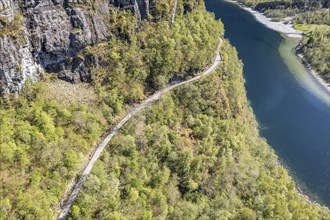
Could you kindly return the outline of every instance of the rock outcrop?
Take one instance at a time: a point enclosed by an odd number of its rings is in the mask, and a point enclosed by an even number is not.
[[[84,67],[84,59],[77,59],[78,53],[88,45],[94,44],[106,40],[111,36],[108,20],[109,12],[108,1],[96,1],[95,4],[78,1],[43,0],[18,2],[6,0],[0,0],[0,17],[3,24],[0,30],[0,92],[17,92],[23,83],[28,79],[35,81],[42,71],[53,73],[58,73],[60,77],[72,82],[79,80],[88,80],[91,74]],[[20,31],[10,29],[17,29],[17,24],[15,27],[11,23],[19,23]],[[21,18],[16,18],[19,14]]]
[[[26,80],[36,81],[42,72],[55,73],[61,78],[70,82],[85,81],[90,81],[92,76],[87,64],[93,62],[94,58],[81,56],[81,51],[88,46],[103,42],[111,38],[111,24],[110,22],[111,10],[130,10],[138,16],[140,20],[149,18],[150,0],[97,0],[93,1],[83,0],[24,0],[20,1],[10,0],[0,0],[0,93],[9,92],[18,92]]]

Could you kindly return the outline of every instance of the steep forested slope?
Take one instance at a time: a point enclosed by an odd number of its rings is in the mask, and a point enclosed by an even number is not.
[[[278,21],[285,17],[293,17],[294,28],[298,29],[306,33],[303,40],[299,46],[297,52],[303,54],[305,59],[318,74],[323,78],[325,82],[330,83],[330,20],[329,1],[323,0],[277,0],[238,0],[238,2],[248,5],[265,14],[273,19]]]
[[[125,126],[121,133],[117,135],[95,166],[71,212],[71,219],[241,219],[326,219],[330,217],[327,209],[315,204],[309,204],[304,197],[297,193],[294,183],[285,170],[278,162],[273,150],[259,137],[255,120],[247,103],[242,74],[242,66],[234,49],[226,42],[221,53],[224,59],[218,71],[199,82],[180,88],[137,116]]]
[[[0,216],[4,219],[51,219],[55,214],[61,198],[70,181],[82,167],[94,145],[109,128],[125,114],[125,110],[132,104],[143,99],[172,80],[178,80],[189,77],[211,62],[218,47],[219,37],[223,35],[222,24],[205,11],[203,4],[195,1],[180,1],[175,12],[175,23],[171,25],[170,20],[174,2],[158,1],[149,9],[153,9],[148,20],[141,20],[136,12],[130,8],[118,9],[116,5],[108,4],[110,12],[108,22],[112,25],[106,30],[113,36],[105,42],[80,48],[75,58],[65,57],[70,60],[79,59],[83,62],[83,72],[91,74],[89,86],[67,84],[57,81],[57,77],[63,78],[61,72],[48,75],[44,73],[39,77],[40,82],[29,86],[28,80],[19,97],[8,95],[1,97],[0,121],[1,131],[0,137],[1,143],[1,169],[1,203]],[[36,7],[38,11],[47,9],[62,13],[60,4],[53,5],[48,2]],[[62,61],[49,54],[56,53],[60,56],[66,53],[48,49],[45,56],[59,62],[52,66],[61,65]],[[62,38],[47,36],[47,39],[63,41]],[[75,6],[85,8],[91,3],[87,2]],[[13,37],[4,32],[1,39],[7,39]],[[14,54],[11,61],[16,63]],[[0,60],[8,64],[9,60]],[[7,69],[2,67],[4,75]],[[72,74],[69,69],[67,74]],[[15,73],[20,74],[18,69]]]
[[[40,1],[23,1],[16,5],[22,14],[9,22],[2,22],[0,40],[2,45],[15,45],[4,51],[14,54],[0,61],[6,63],[0,72],[9,80],[14,80],[13,84],[6,82],[0,85],[14,85],[25,68],[14,68],[21,63],[26,64],[27,58],[18,53],[20,45],[12,42],[27,43],[26,48],[41,44],[30,51],[44,60],[43,70],[38,77],[39,82],[31,84],[28,79],[19,96],[5,94],[0,101],[0,185],[0,219],[52,219],[56,214],[60,200],[71,179],[75,177],[88,159],[89,154],[102,135],[120,119],[130,107],[166,84],[175,81],[191,77],[211,62],[218,45],[218,39],[224,32],[222,24],[206,11],[202,1],[179,0],[174,25],[170,23],[175,1],[150,1],[150,8],[134,5],[134,1],[75,1]],[[72,210],[71,216],[76,219],[165,218],[181,219],[202,218],[252,218],[262,216],[272,219],[278,216],[284,219],[306,216],[327,219],[330,211],[317,205],[308,204],[294,189],[294,185],[283,168],[279,166],[273,152],[258,135],[256,123],[247,105],[242,78],[241,65],[233,48],[226,44],[222,53],[224,63],[217,73],[197,84],[180,89],[132,121],[111,144],[89,177],[84,190]],[[30,20],[29,16],[43,15],[49,23],[69,20],[73,25],[64,30],[49,27],[36,18],[31,24],[31,28],[47,30],[42,37],[33,38],[36,44],[29,45],[28,26],[22,25],[21,36],[12,31],[15,23]],[[86,81],[86,84],[74,84],[58,81],[59,77],[71,82]],[[6,8],[11,1],[0,0]],[[99,32],[87,28],[93,25]],[[47,59],[57,61],[50,64]],[[51,11],[55,17],[48,16]]]

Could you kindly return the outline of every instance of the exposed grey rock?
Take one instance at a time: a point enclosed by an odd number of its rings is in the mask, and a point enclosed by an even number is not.
[[[0,17],[7,19],[8,21],[12,21],[13,20],[15,15],[14,12],[14,5],[12,1],[10,0],[0,0]]]
[[[110,11],[110,7],[115,7],[120,10],[130,10],[134,13],[141,19],[148,19],[150,11],[150,3],[154,0],[98,0],[94,1],[82,0],[24,0],[20,1],[8,0],[0,0],[0,18],[5,19],[9,22],[14,22],[16,14],[23,14],[22,27],[22,31],[16,36],[10,36],[0,35],[0,93],[7,92],[15,92],[19,91],[23,83],[28,79],[34,81],[38,79],[41,71],[58,74],[60,78],[73,82],[86,81],[90,81],[92,76],[88,66],[97,65],[97,58],[93,57],[79,57],[80,52],[85,49],[88,45],[93,45],[108,40],[111,36]],[[0,33],[2,28],[0,21]]]
[[[33,56],[29,48],[29,44],[23,44],[26,39],[22,38],[16,39],[12,37],[8,36],[0,37],[0,93],[5,92],[16,92],[20,90],[22,82],[24,82],[28,79],[36,81],[40,73],[40,69]]]
[[[122,9],[130,9],[130,10],[138,15],[140,19],[143,19],[148,20],[150,15],[150,8],[154,2],[154,0],[110,0],[108,1],[116,7]]]

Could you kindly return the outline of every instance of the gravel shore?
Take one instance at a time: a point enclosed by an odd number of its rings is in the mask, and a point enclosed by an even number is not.
[[[263,24],[269,28],[281,33],[285,34],[290,37],[297,38],[302,38],[304,33],[300,31],[293,28],[292,22],[292,18],[289,17],[284,19],[285,20],[284,22],[280,22],[272,21],[272,19],[259,12],[236,1],[230,0],[225,0],[225,1],[240,5],[243,9],[253,14],[258,21]]]
[[[272,21],[272,19],[259,12],[236,1],[232,0],[225,0],[225,1],[236,4],[240,5],[243,9],[253,14],[258,21],[263,24],[269,28],[274,30],[280,33],[284,34],[289,37],[294,38],[302,39],[304,33],[301,31],[297,30],[293,28],[292,20],[293,19],[289,17],[284,19],[285,21],[278,22]],[[307,69],[309,74],[313,80],[327,92],[327,94],[330,94],[330,85],[327,84],[311,67],[303,58],[301,54],[297,54],[300,59],[302,59],[303,63]]]

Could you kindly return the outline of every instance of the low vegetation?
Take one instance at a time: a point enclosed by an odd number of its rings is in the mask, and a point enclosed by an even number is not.
[[[6,36],[10,36],[15,38],[19,38],[20,37],[19,35],[22,31],[23,26],[22,25],[22,21],[23,17],[21,14],[17,14],[12,21],[9,21],[7,18],[3,17],[0,16],[0,37]]]

